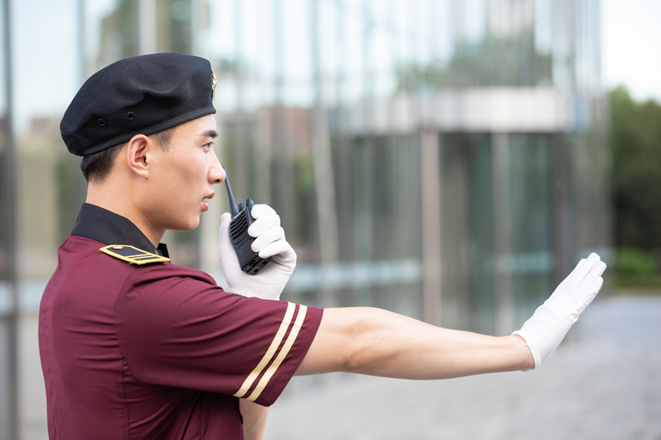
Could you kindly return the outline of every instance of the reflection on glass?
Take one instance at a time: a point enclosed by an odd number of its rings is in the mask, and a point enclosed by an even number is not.
[[[293,278],[288,293],[309,295],[315,303],[317,289],[336,291],[333,302],[379,303],[389,296],[379,277],[380,263],[417,268],[391,282],[418,292],[422,283],[422,223],[420,129],[439,133],[442,225],[438,226],[443,243],[441,316],[447,324],[490,331],[497,329],[496,310],[526,306],[547,290],[577,252],[606,245],[587,225],[608,212],[605,193],[604,161],[587,159],[604,155],[597,140],[604,126],[596,111],[600,90],[594,86],[598,65],[597,3],[591,0],[572,1],[414,1],[386,6],[379,1],[281,0],[260,1],[108,0],[101,2],[84,1],[85,64],[88,74],[118,59],[150,51],[174,51],[199,54],[211,60],[217,76],[218,153],[230,171],[238,195],[270,203],[280,214],[289,238],[298,250],[302,276]],[[19,230],[21,279],[43,282],[53,269],[55,249],[70,230],[83,194],[77,160],[64,152],[58,132],[59,114],[31,112],[15,142],[20,152],[15,186],[20,189]],[[530,126],[523,116],[512,117],[507,128],[498,128],[499,114],[490,114],[486,103],[494,93],[528,93],[532,113],[539,115],[535,92],[550,90],[571,106],[566,125]],[[214,219],[204,219],[203,230],[167,236],[179,263],[219,270],[207,257],[212,246],[205,241]],[[329,199],[337,229],[336,257],[320,266],[328,247],[320,244],[331,235],[317,226]],[[570,193],[557,190],[558,178],[574,189]],[[62,10],[75,23],[75,3]],[[323,146],[329,147],[329,158],[318,162]]]
[[[140,30],[139,1],[127,0],[116,0],[114,6],[108,9],[100,19],[99,28],[99,47],[97,52],[96,67],[92,70],[94,71],[115,61],[124,58],[137,55],[140,53],[139,49],[140,45],[139,34]]]

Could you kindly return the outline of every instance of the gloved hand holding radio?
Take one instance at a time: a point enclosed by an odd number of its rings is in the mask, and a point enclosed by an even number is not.
[[[522,337],[526,342],[532,353],[535,363],[535,368],[539,367],[544,360],[554,352],[572,326],[598,293],[603,283],[602,275],[606,267],[597,254],[592,253],[587,259],[582,259],[571,273],[556,289],[543,305],[537,308],[532,317],[525,322],[522,328],[512,333]]]
[[[265,299],[278,300],[280,295],[296,266],[297,256],[290,244],[286,241],[284,231],[280,224],[280,217],[270,206],[262,204],[255,204],[250,213],[255,220],[248,229],[248,234],[255,238],[251,246],[252,250],[262,258],[272,257],[271,262],[264,267],[255,276],[243,272],[240,267],[237,256],[229,236],[229,226],[232,219],[230,213],[221,214],[219,257],[229,288],[229,292],[246,297],[257,297]]]

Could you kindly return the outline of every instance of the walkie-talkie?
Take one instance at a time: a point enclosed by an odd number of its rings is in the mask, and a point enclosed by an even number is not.
[[[254,203],[253,199],[247,199],[245,203],[237,205],[234,198],[226,169],[224,167],[226,175],[225,182],[228,195],[230,210],[232,218],[229,227],[229,236],[237,255],[240,267],[242,271],[252,275],[256,274],[260,270],[271,261],[271,257],[263,259],[251,249],[251,245],[254,240],[254,238],[248,234],[248,229],[254,220],[251,214]]]

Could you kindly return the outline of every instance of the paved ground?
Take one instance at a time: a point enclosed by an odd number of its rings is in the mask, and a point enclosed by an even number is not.
[[[602,299],[588,309],[565,343],[538,371],[510,373],[433,382],[417,382],[354,376],[337,376],[321,378],[322,384],[310,385],[311,378],[297,378],[287,392],[272,408],[266,436],[266,440],[396,440],[407,439],[556,440],[589,439],[610,440],[661,440],[661,296],[651,297],[618,297]],[[38,355],[36,315],[26,315],[21,322],[21,340],[22,440],[47,440],[43,383]]]
[[[44,440],[48,438],[47,432],[45,390],[38,349],[38,324],[36,311],[23,316],[20,321],[19,334],[19,343],[20,359],[19,364],[21,403],[20,401],[21,425],[21,440]],[[3,384],[7,376],[7,369],[6,359],[2,358],[0,362],[0,384]],[[0,388],[0,416],[6,413],[6,408],[2,405],[7,403],[4,388]],[[6,430],[0,419],[0,440],[8,440]],[[7,330],[4,325],[0,325],[0,340],[5,340],[7,336]]]
[[[430,382],[417,382],[354,376],[339,377],[310,392],[299,391],[308,384],[296,383],[299,392],[283,396],[272,408],[267,429],[267,440],[295,440],[299,439],[332,440],[459,439],[506,440],[637,439],[661,440],[661,297],[613,297],[595,303],[586,311],[566,342],[539,370]]]

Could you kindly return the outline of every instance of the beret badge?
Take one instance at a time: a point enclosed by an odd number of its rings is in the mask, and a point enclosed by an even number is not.
[[[212,68],[211,72],[212,82],[212,100],[215,100],[215,95],[217,80],[215,73]]]

